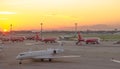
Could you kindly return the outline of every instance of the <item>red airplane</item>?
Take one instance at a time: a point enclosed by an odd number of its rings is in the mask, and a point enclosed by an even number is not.
[[[40,38],[38,33],[36,33],[35,40],[37,41],[41,41],[47,43],[55,43],[56,42],[56,38]]]
[[[42,39],[40,37],[38,32],[36,32],[36,34],[34,38],[36,41],[37,42],[38,41],[42,41]]]
[[[50,42],[51,43],[55,43],[56,42],[56,38],[45,38],[41,40],[46,43]]]
[[[99,44],[100,42],[100,38],[94,38],[96,37],[92,38],[94,37],[90,38],[83,38],[80,33],[79,31],[78,34],[78,41],[76,43],[77,46],[80,42],[81,45],[81,42],[85,42],[87,44]]]
[[[10,40],[13,42],[22,42],[26,39],[25,38],[24,36],[14,36],[10,37]]]
[[[0,39],[2,43],[7,42],[11,41],[10,40],[10,38],[6,36],[1,36]]]
[[[25,38],[24,36],[2,36],[0,39],[2,42],[3,43],[11,41],[12,42],[22,42],[26,39]]]

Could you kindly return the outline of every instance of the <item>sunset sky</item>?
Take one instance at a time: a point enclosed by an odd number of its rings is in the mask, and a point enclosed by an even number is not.
[[[78,28],[83,30],[90,29],[97,29],[97,27],[99,27],[98,30],[102,28],[103,29],[110,29],[119,28],[120,30],[120,0],[0,0],[0,30],[9,29],[10,24],[14,25],[13,26],[13,30],[40,30],[40,23],[43,23],[44,30],[70,30],[74,29],[74,24],[76,23],[78,24]]]

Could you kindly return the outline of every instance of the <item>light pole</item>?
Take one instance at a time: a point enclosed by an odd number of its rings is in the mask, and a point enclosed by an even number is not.
[[[43,28],[42,27],[43,23],[39,24],[41,25],[41,38],[42,40],[42,36]]]
[[[12,24],[10,24],[10,34],[12,34]]]
[[[75,23],[75,34],[77,34],[77,23]]]
[[[10,24],[10,39],[12,39],[12,24]]]

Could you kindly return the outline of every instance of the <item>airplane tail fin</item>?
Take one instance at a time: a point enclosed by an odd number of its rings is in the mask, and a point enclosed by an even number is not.
[[[36,32],[35,39],[37,41],[41,40],[41,37],[40,39],[39,34],[40,33]]]
[[[78,33],[78,40],[82,40],[82,37],[79,31]]]

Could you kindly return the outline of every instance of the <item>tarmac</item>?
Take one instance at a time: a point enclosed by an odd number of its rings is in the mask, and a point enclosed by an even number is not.
[[[39,50],[43,50],[49,48],[58,48],[59,46],[59,44],[57,43],[52,43],[54,44],[48,43],[46,44],[42,42],[38,42],[27,40],[28,41],[20,42],[14,42],[16,43],[7,42],[4,44],[0,44],[0,45],[4,47],[2,52],[0,52],[0,69],[120,69],[120,63],[119,63],[112,61],[113,59],[118,60],[120,60],[120,45],[115,44],[114,45],[112,41],[105,42],[107,41],[101,42],[101,44],[89,44],[87,45],[83,43],[83,45],[75,45],[75,41],[66,41],[63,46],[63,47],[65,51],[61,54],[67,56],[72,55],[81,56],[79,57],[69,58],[65,58],[53,59],[53,61],[51,62],[47,61],[47,60],[43,62],[39,61],[31,60],[23,60],[22,64],[20,65],[18,60],[16,60],[16,57],[19,53],[29,51],[31,48],[34,51]]]

